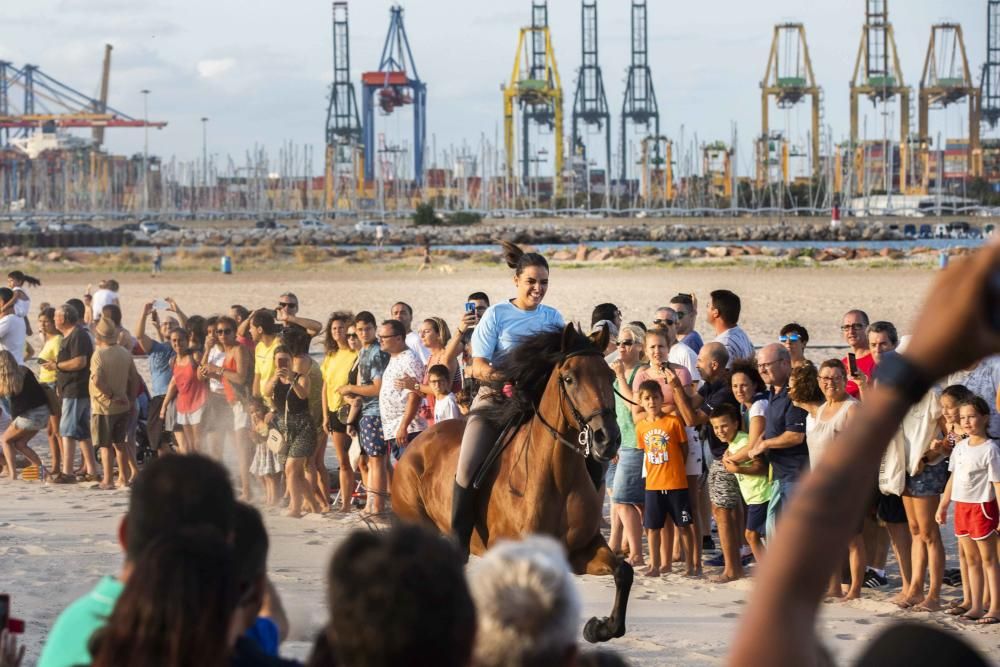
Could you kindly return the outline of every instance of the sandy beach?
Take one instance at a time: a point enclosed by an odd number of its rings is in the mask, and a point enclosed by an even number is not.
[[[589,324],[591,306],[607,300],[618,304],[626,320],[649,320],[654,309],[678,292],[693,292],[705,298],[713,288],[731,288],[743,297],[742,325],[758,345],[775,339],[779,326],[794,320],[807,327],[815,345],[840,345],[839,319],[846,309],[862,306],[872,318],[894,321],[905,334],[933,276],[933,270],[912,268],[754,268],[745,266],[671,269],[554,268],[547,303],[561,310],[566,318]],[[100,575],[117,573],[122,563],[116,529],[128,502],[127,491],[97,492],[80,485],[68,487],[0,481],[0,554],[3,564],[0,591],[11,594],[12,615],[26,620],[27,664],[33,664],[55,617],[69,602],[90,589]],[[231,276],[205,272],[171,273],[155,279],[142,275],[119,276],[125,323],[132,327],[145,301],[172,296],[186,313],[211,315],[239,302],[249,307],[274,305],[283,291],[294,291],[300,298],[302,315],[323,321],[332,309],[370,310],[382,318],[397,299],[411,302],[418,318],[437,314],[456,321],[469,291],[484,290],[496,301],[513,295],[509,270],[461,264],[451,274],[435,271],[416,274],[414,265],[368,268],[347,266],[330,271],[237,273]],[[723,585],[673,575],[655,579],[635,578],[626,637],[609,644],[637,665],[721,665],[753,587],[752,579]],[[289,612],[293,632],[282,654],[304,658],[312,637],[326,618],[323,577],[331,552],[350,530],[367,527],[354,517],[323,517],[311,514],[298,521],[265,510],[271,541],[270,572]],[[893,569],[888,593],[865,590],[861,601],[825,605],[818,628],[840,664],[848,664],[883,627],[898,619],[915,619],[956,630],[992,660],[1000,660],[1000,646],[995,629],[971,626],[944,615],[905,613],[886,601],[899,585]],[[44,285],[31,291],[33,302],[60,303],[107,276],[94,273],[41,274]],[[613,593],[612,579],[586,576],[576,579],[585,602],[584,617],[608,614]],[[950,567],[957,567],[953,531],[944,529]],[[832,350],[817,350],[809,355],[816,360],[843,355]],[[46,459],[47,445],[38,438],[31,444]],[[944,586],[946,599],[959,594],[958,589]],[[710,339],[702,316],[697,328]]]

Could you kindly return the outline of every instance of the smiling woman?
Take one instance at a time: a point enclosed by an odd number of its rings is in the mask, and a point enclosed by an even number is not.
[[[549,288],[549,267],[545,258],[537,253],[526,253],[514,244],[503,242],[502,247],[507,265],[516,272],[513,280],[518,295],[512,300],[490,306],[475,329],[472,340],[472,375],[484,384],[472,404],[473,409],[485,407],[495,401],[492,391],[485,385],[502,379],[491,366],[521,341],[538,333],[562,328],[564,324],[561,313],[541,303]],[[454,488],[451,525],[466,558],[475,518],[476,494],[472,485],[473,477],[499,434],[494,424],[477,414],[470,414],[462,439]]]

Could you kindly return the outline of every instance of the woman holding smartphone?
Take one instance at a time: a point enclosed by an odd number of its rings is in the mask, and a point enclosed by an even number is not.
[[[274,353],[275,374],[265,385],[264,395],[271,398],[274,409],[264,418],[285,437],[286,452],[278,457],[278,463],[284,467],[290,500],[286,516],[297,518],[302,516],[303,505],[308,506],[309,511],[316,511],[305,475],[306,465],[316,446],[316,435],[315,426],[309,408],[310,384],[309,364],[311,360],[303,359],[301,355],[293,356],[288,347],[279,344]]]
[[[487,384],[497,379],[491,365],[521,340],[542,332],[564,327],[563,317],[556,309],[541,304],[549,288],[549,265],[541,254],[524,252],[514,244],[504,241],[502,245],[504,258],[508,266],[515,271],[513,280],[517,293],[515,298],[489,307],[475,327],[472,339],[472,375],[483,383],[472,405],[473,410],[487,402],[496,400],[492,391]],[[452,527],[464,557],[468,557],[470,541],[475,522],[476,492],[472,484],[474,476],[499,435],[496,429],[484,418],[472,413],[467,421],[460,450],[452,501]]]

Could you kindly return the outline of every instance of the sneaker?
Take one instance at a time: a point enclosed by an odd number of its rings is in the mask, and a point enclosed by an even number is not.
[[[885,576],[881,575],[874,571],[869,569],[866,572],[863,584],[864,588],[878,589],[888,585],[888,581]]]
[[[702,551],[714,551],[716,548],[715,543],[711,535],[707,535],[703,537],[702,546]]]
[[[725,562],[724,557],[722,553],[719,554],[711,558],[704,561],[704,565],[715,567],[725,567]]]

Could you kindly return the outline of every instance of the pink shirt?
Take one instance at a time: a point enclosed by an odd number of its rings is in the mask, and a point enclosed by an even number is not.
[[[641,369],[637,372],[632,384],[632,389],[634,396],[638,391],[638,389],[642,382],[649,380],[656,380],[660,385],[663,392],[665,409],[669,412],[676,410],[676,405],[673,394],[673,390],[662,377],[652,377],[649,367]],[[691,375],[687,369],[682,368],[672,369],[682,386],[686,387],[692,383]],[[634,399],[638,402],[637,395]]]

